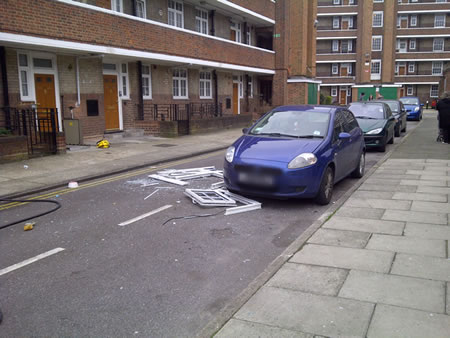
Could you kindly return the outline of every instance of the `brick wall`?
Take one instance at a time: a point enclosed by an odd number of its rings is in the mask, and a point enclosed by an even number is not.
[[[289,83],[287,86],[288,96],[286,104],[295,105],[304,104],[308,103],[307,94],[308,96],[308,83]]]
[[[0,163],[19,160],[28,158],[28,153],[27,140],[26,136],[10,136],[6,137],[0,137]]]
[[[272,19],[275,19],[275,3],[269,0],[232,0],[232,2],[236,4],[251,10]]]

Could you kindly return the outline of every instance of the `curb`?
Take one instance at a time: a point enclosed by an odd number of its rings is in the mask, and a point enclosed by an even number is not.
[[[131,166],[109,171],[106,171],[100,174],[94,174],[85,176],[77,177],[70,179],[81,183],[92,180],[106,177],[115,175],[134,170],[142,169],[150,166],[154,166],[169,162],[176,161],[188,158],[202,155],[219,151],[224,150],[228,148],[228,146],[221,146],[188,154],[176,156],[171,158],[163,159],[157,161],[147,162],[147,163],[135,166]],[[26,190],[20,192],[14,193],[7,195],[0,195],[0,198],[4,198],[13,199],[15,198],[44,192],[45,191],[51,190],[67,186],[67,181],[51,184],[42,187]]]
[[[369,171],[360,179],[342,196],[331,206],[293,242],[277,257],[267,266],[263,272],[259,275],[237,296],[206,325],[199,332],[195,337],[213,337],[234,315],[277,271],[297,252],[304,246],[309,238],[325,223],[332,217],[335,213],[351,196],[392,154],[397,148],[407,140],[411,133],[407,133],[399,143],[395,143],[393,148],[374,164]],[[416,128],[418,128],[424,121],[420,121]]]

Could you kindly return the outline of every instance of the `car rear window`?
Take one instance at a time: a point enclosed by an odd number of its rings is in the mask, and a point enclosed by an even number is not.
[[[412,105],[417,105],[419,104],[419,100],[416,98],[400,98],[400,100],[403,104]]]
[[[354,114],[356,118],[365,118],[384,119],[384,110],[382,105],[380,104],[354,104],[356,105],[351,105],[349,106],[349,110]]]

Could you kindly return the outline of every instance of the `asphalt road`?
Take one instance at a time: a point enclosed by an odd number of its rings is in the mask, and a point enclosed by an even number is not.
[[[30,264],[0,275],[0,307],[4,316],[0,329],[0,336],[41,337],[119,337],[132,336],[155,337],[192,337],[230,302],[328,208],[307,200],[293,200],[281,201],[256,198],[264,205],[261,210],[227,216],[223,216],[223,208],[203,209],[195,205],[183,193],[184,187],[161,183],[156,186],[142,187],[140,183],[147,178],[150,168],[146,174],[141,171],[87,183],[76,190],[65,189],[48,193],[48,197],[61,203],[62,208],[54,213],[38,218],[34,230],[24,233],[22,224],[0,230],[0,271],[15,264],[57,248],[65,249]],[[0,211],[0,225],[45,210],[51,206],[34,203]],[[221,169],[224,153],[216,153],[174,163],[164,164],[164,168],[188,168],[214,165]],[[346,179],[335,186],[333,202],[343,195],[358,180]],[[166,205],[172,207],[123,227],[118,224]],[[191,181],[190,188],[207,188],[219,179],[207,178]],[[384,153],[368,152],[366,159],[367,170],[383,157]],[[174,217],[181,217],[206,213],[217,214],[209,217],[167,220]],[[408,131],[412,130],[417,123],[408,124]],[[160,189],[155,194],[147,198],[155,189]]]

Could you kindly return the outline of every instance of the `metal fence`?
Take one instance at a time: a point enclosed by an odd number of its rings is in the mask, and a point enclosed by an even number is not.
[[[143,112],[137,116],[139,120],[171,121],[187,121],[193,119],[217,118],[222,116],[222,104],[206,103],[190,103],[186,104],[162,104],[144,105],[142,109],[138,104],[138,112]]]

